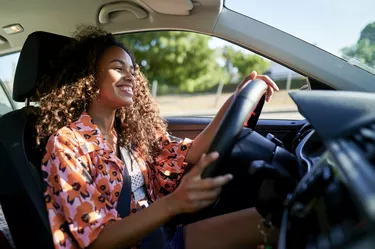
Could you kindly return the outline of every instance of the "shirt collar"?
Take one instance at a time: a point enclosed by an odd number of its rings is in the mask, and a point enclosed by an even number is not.
[[[107,153],[113,152],[112,148],[108,144],[105,140],[103,135],[98,127],[87,112],[83,112],[77,121],[70,124],[70,128],[74,133],[79,143],[81,149],[84,154],[87,154],[94,151],[102,150],[107,151]]]

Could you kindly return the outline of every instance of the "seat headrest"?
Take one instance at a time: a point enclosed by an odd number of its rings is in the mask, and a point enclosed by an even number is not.
[[[29,98],[36,97],[37,82],[40,76],[49,71],[51,67],[51,61],[57,57],[64,46],[65,46],[74,40],[71,38],[46,32],[38,31],[29,35],[24,44],[20,54],[15,74],[13,89],[13,99],[18,102],[23,102]]]

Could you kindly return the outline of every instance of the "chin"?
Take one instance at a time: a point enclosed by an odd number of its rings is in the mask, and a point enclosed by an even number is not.
[[[117,103],[119,103],[119,107],[127,107],[131,106],[134,102],[132,98],[127,98],[129,99],[122,99],[122,100]]]

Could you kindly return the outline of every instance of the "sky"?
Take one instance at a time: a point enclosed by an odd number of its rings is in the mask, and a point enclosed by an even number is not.
[[[274,0],[225,0],[225,6],[230,9],[255,19],[279,29],[317,46],[329,52],[339,56],[341,55],[340,50],[347,46],[354,45],[359,38],[361,30],[368,24],[375,21],[375,0]]]
[[[268,24],[302,39],[338,56],[341,55],[340,50],[345,47],[355,44],[359,38],[360,32],[367,24],[375,21],[375,0],[275,0],[225,0],[226,7],[233,10]],[[6,81],[12,79],[13,63],[17,63],[18,54],[14,54],[6,57],[0,58],[0,78]],[[219,39],[213,39],[210,43],[210,47],[216,47],[224,45],[228,43]]]

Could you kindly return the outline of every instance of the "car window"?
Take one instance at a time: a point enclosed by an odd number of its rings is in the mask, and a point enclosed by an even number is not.
[[[6,90],[9,94],[9,96],[12,96],[13,84],[15,71],[19,57],[19,53],[12,53],[14,54],[3,55],[5,56],[0,56],[0,81],[2,81],[2,86],[6,88]],[[9,99],[2,88],[0,87],[1,102],[1,106],[4,105],[8,105],[12,108],[12,104],[15,108],[20,108],[24,106],[24,104],[22,103],[15,102],[11,99]],[[1,111],[3,107],[0,107]],[[5,113],[0,113],[3,114]]]
[[[125,44],[133,52],[142,71],[148,79],[152,94],[158,103],[163,116],[193,116],[197,117],[214,116],[225,101],[235,90],[238,84],[249,74],[254,70],[261,74],[269,75],[278,85],[280,89],[274,96],[271,102],[265,104],[261,118],[266,119],[302,119],[295,104],[288,95],[288,91],[299,89],[308,83],[305,77],[276,63],[231,43],[221,39],[191,32],[173,31],[152,31],[117,35],[117,39]]]
[[[0,86],[0,116],[13,110],[12,106],[9,99],[2,86]]]

